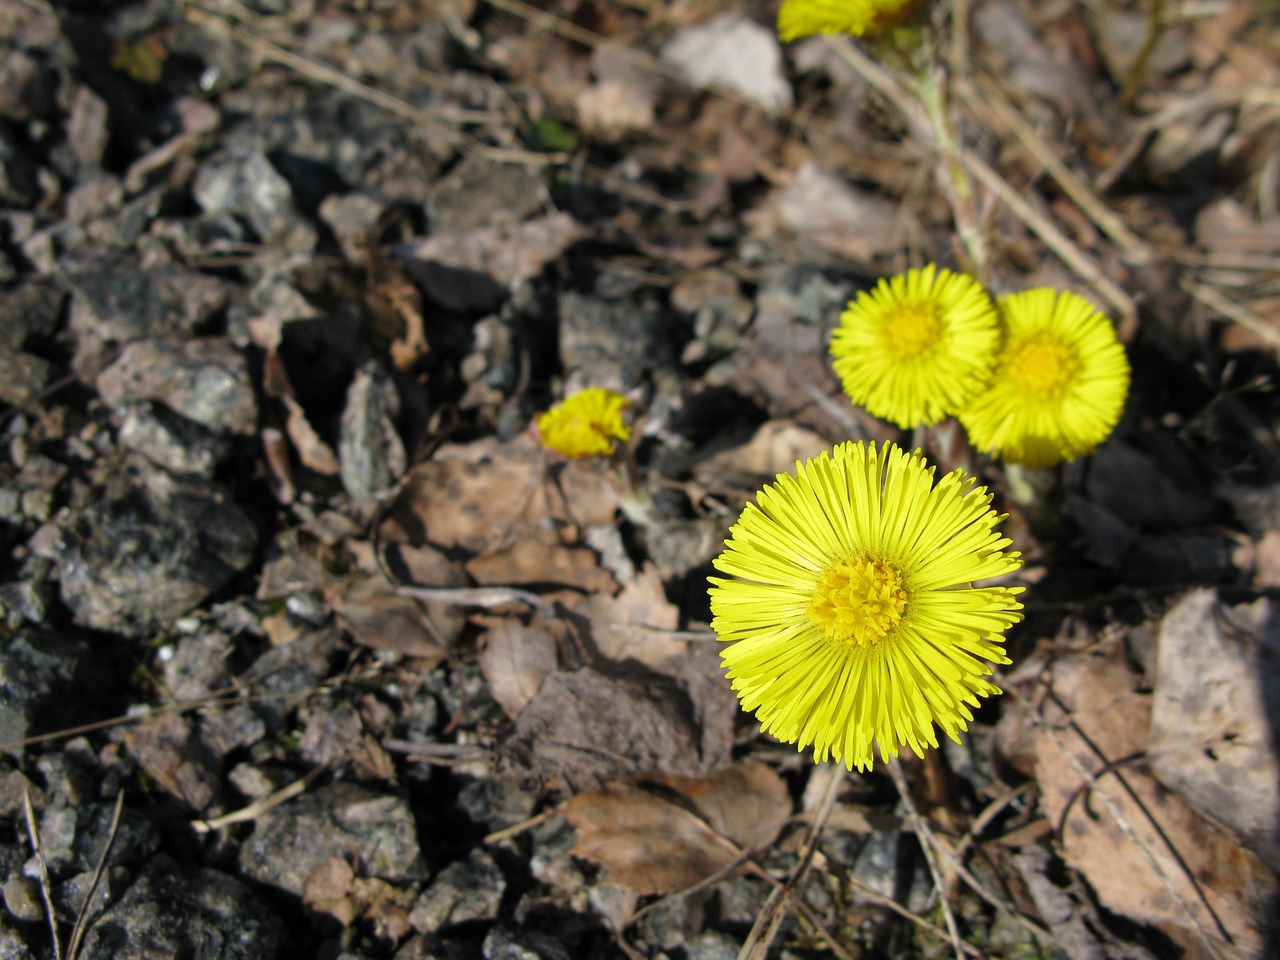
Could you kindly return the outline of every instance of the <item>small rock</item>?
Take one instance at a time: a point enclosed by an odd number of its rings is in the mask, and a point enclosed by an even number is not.
[[[493,859],[485,851],[475,850],[464,860],[454,862],[443,869],[413,906],[409,919],[414,929],[424,933],[433,933],[449,927],[472,921],[491,921],[496,919],[506,886],[505,878]]]
[[[251,434],[256,427],[257,409],[247,364],[242,354],[223,338],[202,338],[174,342],[143,340],[134,342],[125,347],[117,360],[97,377],[97,388],[105,401],[115,407],[142,401],[158,401],[190,420],[217,432]]]
[[[231,638],[221,631],[213,629],[202,629],[191,635],[180,638],[163,661],[162,668],[168,693],[174,701],[196,700],[230,684],[231,675],[227,668],[227,661],[234,649]]]
[[[81,167],[92,169],[101,165],[107,146],[109,136],[108,123],[108,104],[87,85],[79,84],[72,97],[70,114],[66,126],[66,135],[72,154]]]
[[[545,184],[530,166],[501,164],[479,157],[464,159],[447,176],[436,181],[428,191],[426,210],[432,234],[461,233],[506,223],[520,222],[542,209]]]
[[[69,327],[79,338],[73,366],[82,377],[92,382],[103,367],[108,346],[151,337],[188,336],[227,304],[229,286],[225,281],[169,263],[144,268],[135,254],[120,252],[99,255],[69,267],[67,281],[72,291]]]
[[[12,871],[4,882],[2,891],[6,909],[16,920],[32,923],[42,921],[45,916],[39,885],[35,880]]]
[[[163,790],[195,811],[206,811],[218,797],[220,788],[219,761],[195,735],[190,721],[186,716],[175,713],[164,713],[133,727],[127,732],[125,741],[130,753],[144,772]]]
[[[302,217],[294,205],[293,191],[289,182],[276,169],[261,149],[236,140],[226,149],[202,163],[195,173],[191,192],[206,213],[215,215],[229,212],[243,219],[265,244],[303,253],[314,248],[316,238],[314,230]]]
[[[212,868],[180,866],[163,854],[152,860],[120,901],[98,918],[88,930],[80,955],[85,960],[151,960],[158,957],[181,957],[185,960],[272,960],[280,955],[287,939],[280,919],[269,911],[262,898],[233,877]]]
[[[352,263],[358,264],[362,262],[366,245],[374,239],[375,229],[386,208],[386,204],[377,198],[361,193],[330,194],[319,207],[319,216],[332,230],[347,260]]]
[[[523,778],[499,775],[474,779],[466,783],[459,792],[457,802],[459,809],[474,823],[482,826],[490,833],[525,821],[531,816],[539,795],[537,791],[527,788]]]
[[[546,934],[534,930],[513,928],[498,924],[489,932],[482,945],[483,960],[570,960],[570,954],[563,944]]]
[[[612,302],[596,297],[569,291],[562,294],[559,301],[561,359],[567,374],[582,384],[628,389],[640,385],[650,371],[671,362],[671,338],[665,320],[654,311],[626,301]]]
[[[17,351],[0,350],[0,402],[25,410],[35,410],[37,400],[51,379],[53,367],[47,360],[29,353]]]
[[[406,801],[400,797],[374,793],[353,784],[340,782],[327,785],[257,819],[253,833],[241,846],[238,861],[242,874],[256,881],[302,896],[308,876],[332,857],[349,860],[365,875],[392,881],[412,880],[423,874],[415,823]]]
[[[211,478],[220,464],[229,455],[231,447],[226,437],[215,433],[186,418],[172,412],[166,406],[149,403],[127,404],[123,409],[118,436],[123,446],[145,457],[156,465],[172,472]]]
[[[734,960],[738,957],[742,944],[728,935],[717,931],[705,931],[685,944],[685,960]]]
[[[237,704],[231,707],[223,709],[203,719],[200,731],[201,738],[221,757],[234,750],[251,746],[266,737],[266,727],[261,717],[246,704]]]
[[[73,517],[66,531],[68,543],[60,563],[61,596],[80,621],[96,629],[121,632],[131,636],[146,636],[166,628],[251,562],[257,545],[257,525],[217,487],[192,480],[176,480],[161,474],[148,476],[143,484],[131,484],[123,494],[90,505]]]
[[[88,647],[82,642],[51,631],[23,629],[0,648],[0,742],[21,741],[27,737],[34,726],[48,722],[51,729],[57,727],[59,719],[69,719],[68,706],[74,703],[76,690],[84,676],[82,666],[88,654]],[[22,757],[22,747],[9,751],[16,757]]]
[[[359,368],[347,393],[346,405],[341,418],[339,443],[340,475],[345,490],[354,501],[372,500],[387,494],[404,474],[407,464],[405,449],[396,426],[400,403],[394,384],[376,363],[370,362]]]

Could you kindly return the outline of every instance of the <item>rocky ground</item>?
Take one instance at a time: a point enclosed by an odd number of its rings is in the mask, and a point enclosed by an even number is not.
[[[1279,953],[1280,744],[1280,455],[1272,379],[1280,333],[1280,85],[1275,9],[1231,0],[1165,5],[1153,47],[1146,6],[975,1],[953,86],[962,137],[992,177],[978,176],[998,290],[1051,284],[1088,294],[1117,321],[1134,367],[1134,388],[1118,434],[1095,456],[1044,475],[983,465],[1026,564],[1027,618],[1008,637],[1014,662],[963,744],[849,778],[763,736],[726,688],[707,626],[706,573],[742,503],[777,472],[845,438],[909,438],[849,405],[829,369],[824,343],[845,301],[879,276],[955,254],[949,208],[934,184],[934,157],[847,41],[778,45],[766,1],[273,0],[113,3],[0,0],[0,877],[0,958],[255,958],[870,957],[1263,957]],[[528,431],[532,416],[577,386],[619,389],[633,401],[637,471],[657,513],[629,513],[609,466],[556,459]],[[945,464],[957,439],[944,431],[918,440]]]

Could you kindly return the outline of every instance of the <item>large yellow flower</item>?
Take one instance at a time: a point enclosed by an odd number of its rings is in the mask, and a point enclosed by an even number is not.
[[[873,292],[860,292],[843,313],[830,345],[834,368],[847,395],[874,415],[908,428],[934,423],[959,411],[987,382],[1000,340],[997,313],[984,289],[973,278],[931,265],[879,281]]]
[[[958,469],[934,484],[934,467],[889,442],[879,447],[860,442],[840,444],[832,452],[797,464],[795,474],[781,474],[744,509],[714,566],[732,579],[710,578],[712,627],[726,646],[721,659],[745,710],[755,711],[765,731],[802,749],[811,742],[818,762],[830,757],[861,770],[872,765],[874,742],[883,760],[906,744],[918,753],[938,743],[933,724],[957,741],[980,697],[1001,692],[989,679],[991,662],[1006,663],[1001,633],[1021,618],[1020,587],[972,586],[973,582],[1008,574],[1021,566],[1020,556],[993,527],[1003,518],[990,509],[991,495]]]
[[[631,402],[623,396],[605,388],[591,387],[582,390],[568,397],[537,417],[536,422],[538,433],[544,445],[574,459],[612,454],[615,448],[615,441],[627,441],[631,435],[631,429],[624,421],[624,415]]]
[[[873,36],[881,34],[908,21],[923,4],[924,0],[783,0],[778,16],[777,33],[784,42],[819,34],[850,34],[856,36]]]
[[[990,384],[958,414],[974,446],[1011,462],[1044,468],[1089,453],[1110,435],[1122,412],[1130,383],[1130,366],[1109,319],[1079,294],[1039,288],[999,298],[998,306],[1005,330],[1005,341]]]

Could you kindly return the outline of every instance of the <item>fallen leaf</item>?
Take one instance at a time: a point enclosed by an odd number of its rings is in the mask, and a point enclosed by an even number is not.
[[[1130,669],[1117,643],[1099,653],[1073,655],[1055,661],[1052,668],[1053,698],[1047,699],[1036,741],[1036,776],[1042,791],[1042,805],[1051,822],[1062,824],[1061,844],[1065,861],[1083,875],[1109,910],[1155,927],[1189,949],[1200,949],[1196,925],[1215,942],[1224,940],[1219,924],[1248,955],[1261,950],[1261,923],[1274,883],[1264,865],[1224,830],[1203,819],[1177,795],[1159,785],[1145,762],[1126,762],[1111,770],[1110,764],[1138,755],[1147,745],[1151,696],[1136,689],[1140,678]]]
[[[689,887],[725,868],[739,854],[732,844],[720,837],[699,817],[673,802],[631,784],[610,783],[600,791],[580,793],[562,805],[561,811],[578,833],[571,854],[606,867],[609,883],[643,894],[671,893]]]
[[[546,677],[557,670],[556,640],[548,630],[538,625],[525,626],[513,618],[503,618],[487,631],[478,659],[493,698],[511,719],[516,719],[537,693]]]
[[[1156,776],[1204,814],[1228,826],[1275,870],[1280,871],[1280,759],[1273,733],[1273,711],[1280,702],[1280,633],[1275,626],[1275,611],[1269,598],[1235,606],[1222,605],[1213,589],[1198,589],[1190,593],[1165,615],[1159,633],[1149,749]]]
[[[454,608],[452,612],[436,610],[434,616],[415,599],[399,595],[394,586],[377,576],[352,578],[326,591],[325,597],[357,643],[370,649],[388,651],[437,663],[445,657],[448,645],[456,638],[463,625],[462,615]]]
[[[785,781],[771,768],[756,761],[746,761],[697,779],[668,775],[656,780],[688,800],[701,818],[718,834],[745,850],[763,849],[773,842],[789,820],[792,812],[792,803]]]
[[[562,776],[575,785],[589,785],[624,776],[655,772],[700,776],[726,763],[732,740],[707,737],[699,708],[690,695],[693,688],[672,677],[652,672],[637,664],[634,669],[608,675],[591,667],[548,675],[502,745],[500,755],[505,765],[538,773]]]
[[[695,479],[703,485],[714,488],[758,489],[763,483],[774,480],[777,474],[794,470],[797,461],[808,459],[834,446],[829,440],[816,432],[788,420],[771,420],[761,425],[747,443],[715,454],[693,468]]]
[[[574,826],[578,836],[570,853],[607,868],[607,882],[643,894],[674,892],[688,887],[728,867],[743,851],[762,848],[773,842],[789,818],[792,804],[785,784],[774,770],[755,762],[746,762],[699,779],[667,775],[652,782],[677,795],[683,803],[631,783],[609,783],[600,791],[580,793],[562,805],[561,812]]]
[[[595,592],[577,610],[590,620],[592,637],[600,654],[607,659],[618,661],[633,659],[657,669],[662,661],[685,652],[689,643],[670,635],[679,625],[679,609],[668,600],[660,577],[653,564],[646,564],[616,597]]]

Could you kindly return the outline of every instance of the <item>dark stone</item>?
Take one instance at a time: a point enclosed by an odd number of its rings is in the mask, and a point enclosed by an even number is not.
[[[302,896],[309,875],[331,858],[347,859],[364,875],[391,881],[413,880],[423,874],[414,819],[405,800],[398,796],[380,795],[353,784],[340,782],[325,786],[259,818],[252,835],[242,844],[238,858],[241,872],[251,879]]]
[[[153,859],[121,900],[95,921],[86,936],[80,956],[86,960],[153,960],[158,957],[180,957],[184,960],[270,960],[280,955],[285,943],[285,926],[247,886],[230,876],[212,868],[179,866],[164,854]]]
[[[62,598],[81,622],[100,630],[120,632],[130,636],[148,636],[165,629],[250,563],[257,546],[257,527],[250,518],[217,487],[192,480],[176,480],[157,473],[120,496],[94,503],[76,515],[66,531],[67,545],[59,567]]]
[[[74,702],[73,694],[83,677],[81,666],[88,652],[86,644],[50,631],[34,629],[21,631],[0,650],[0,742],[21,741],[33,732],[33,728],[57,724],[61,719],[69,719],[68,704]],[[14,748],[15,756],[22,757],[22,748]]]
[[[521,929],[498,925],[493,928],[485,938],[482,947],[484,960],[569,960],[570,955],[565,946],[548,935],[534,930]]]

